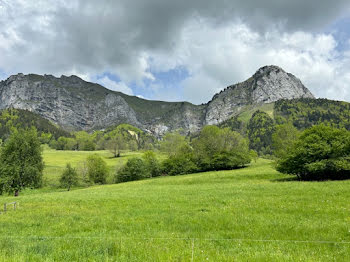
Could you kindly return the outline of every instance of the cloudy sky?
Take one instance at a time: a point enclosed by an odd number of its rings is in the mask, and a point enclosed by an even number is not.
[[[5,79],[10,75],[21,72],[25,73],[52,74],[56,76],[76,74],[86,80],[100,83],[108,88],[151,99],[173,101],[186,100],[195,103],[207,102],[217,92],[229,85],[246,80],[260,67],[266,65],[277,65],[299,77],[310,90],[318,97],[350,101],[350,0],[244,0],[96,0],[0,0],[0,79]]]

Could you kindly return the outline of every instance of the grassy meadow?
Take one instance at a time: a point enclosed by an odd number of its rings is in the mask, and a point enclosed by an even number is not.
[[[49,187],[58,183],[58,178],[67,162],[71,162],[74,166],[85,159],[89,152],[73,152],[49,150],[44,150],[46,189],[23,191],[19,197],[0,196],[0,204],[17,200],[20,208],[0,215],[0,261],[350,261],[350,181],[300,182],[291,180],[289,176],[282,175],[274,170],[271,161],[260,159],[247,168],[230,171],[211,172],[172,177],[162,177],[140,181],[75,189],[69,192]],[[120,159],[113,159],[107,151],[97,152],[105,157],[112,174],[116,166],[136,153],[128,153]]]
[[[44,175],[44,185],[52,187],[57,187],[59,184],[59,179],[62,173],[65,168],[67,163],[71,163],[73,167],[79,169],[79,168],[89,155],[96,154],[102,156],[104,160],[107,164],[109,171],[108,183],[113,183],[114,179],[115,171],[118,166],[122,166],[131,157],[138,156],[142,156],[142,153],[138,152],[128,152],[122,153],[120,158],[114,158],[112,153],[106,150],[102,151],[66,151],[50,149],[47,145],[44,149],[43,159],[45,164]],[[164,156],[159,155],[160,159]]]

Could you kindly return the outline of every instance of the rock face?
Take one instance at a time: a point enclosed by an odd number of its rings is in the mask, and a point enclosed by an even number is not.
[[[161,135],[165,132],[181,128],[188,132],[198,131],[202,126],[209,124],[217,124],[240,112],[245,105],[256,105],[274,102],[280,99],[305,98],[314,98],[309,90],[294,76],[275,66],[268,66],[260,69],[249,79],[245,82],[230,86],[220,93],[215,95],[209,103],[202,105],[195,105],[185,102],[174,102],[150,101],[109,90],[97,84],[86,82],[75,76],[57,78],[50,75],[26,75],[20,74],[9,77],[7,80],[0,82],[0,109],[11,108],[25,109],[36,113],[68,130],[86,130],[101,129],[122,123],[128,123],[157,135]]]
[[[259,105],[265,103],[271,103],[282,99],[305,98],[315,98],[312,94],[302,83],[298,78],[276,66],[266,66],[261,68],[250,78],[247,81],[230,86],[220,93],[215,95],[208,105],[205,121],[206,125],[218,124],[226,120],[231,116],[239,113],[242,108],[247,105]]]

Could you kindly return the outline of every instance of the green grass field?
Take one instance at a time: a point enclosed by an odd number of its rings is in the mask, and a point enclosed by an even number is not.
[[[174,177],[161,177],[148,180],[78,189],[69,192],[59,189],[26,190],[17,198],[5,196],[0,197],[0,204],[17,200],[20,208],[0,215],[0,261],[350,261],[350,181],[310,182],[291,181],[288,176],[279,174],[274,170],[270,161],[261,159],[249,167],[240,170],[201,173]],[[67,161],[74,165],[85,158],[88,152],[61,152],[45,150],[45,178],[54,184]],[[131,154],[119,159],[110,159],[108,152],[98,152],[106,157],[112,171],[118,161],[125,161]]]
[[[113,154],[108,151],[62,151],[51,149],[45,145],[44,150],[43,159],[45,164],[44,175],[44,186],[57,187],[59,184],[59,179],[67,163],[71,163],[73,167],[78,168],[86,159],[89,155],[93,154],[97,154],[103,157],[107,164],[109,171],[108,183],[113,183],[114,179],[115,171],[117,166],[122,166],[130,157],[141,156],[143,155],[138,152],[128,152],[122,153],[120,158],[113,158]]]

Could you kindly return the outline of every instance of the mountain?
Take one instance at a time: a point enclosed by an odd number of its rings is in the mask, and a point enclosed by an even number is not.
[[[0,109],[15,108],[27,110],[38,114],[67,130],[90,130],[101,129],[126,122],[156,135],[160,135],[167,131],[181,128],[188,132],[198,131],[204,125],[220,123],[241,112],[245,106],[256,106],[277,101],[281,99],[306,98],[313,98],[313,96],[300,80],[276,66],[267,66],[260,69],[250,78],[246,81],[229,87],[215,96],[206,104],[196,105],[186,102],[167,102],[147,100],[106,89],[100,85],[84,81],[76,76],[62,76],[58,78],[51,75],[39,75],[31,74],[27,75],[19,74],[11,76],[4,81],[0,81]]]
[[[206,116],[206,124],[219,124],[246,109],[247,105],[254,105],[259,106],[263,104],[271,103],[283,99],[306,98],[315,98],[312,94],[302,83],[298,78],[276,66],[266,66],[261,68],[250,78],[244,82],[233,85],[228,87],[223,91],[215,95],[211,101],[208,104]]]

